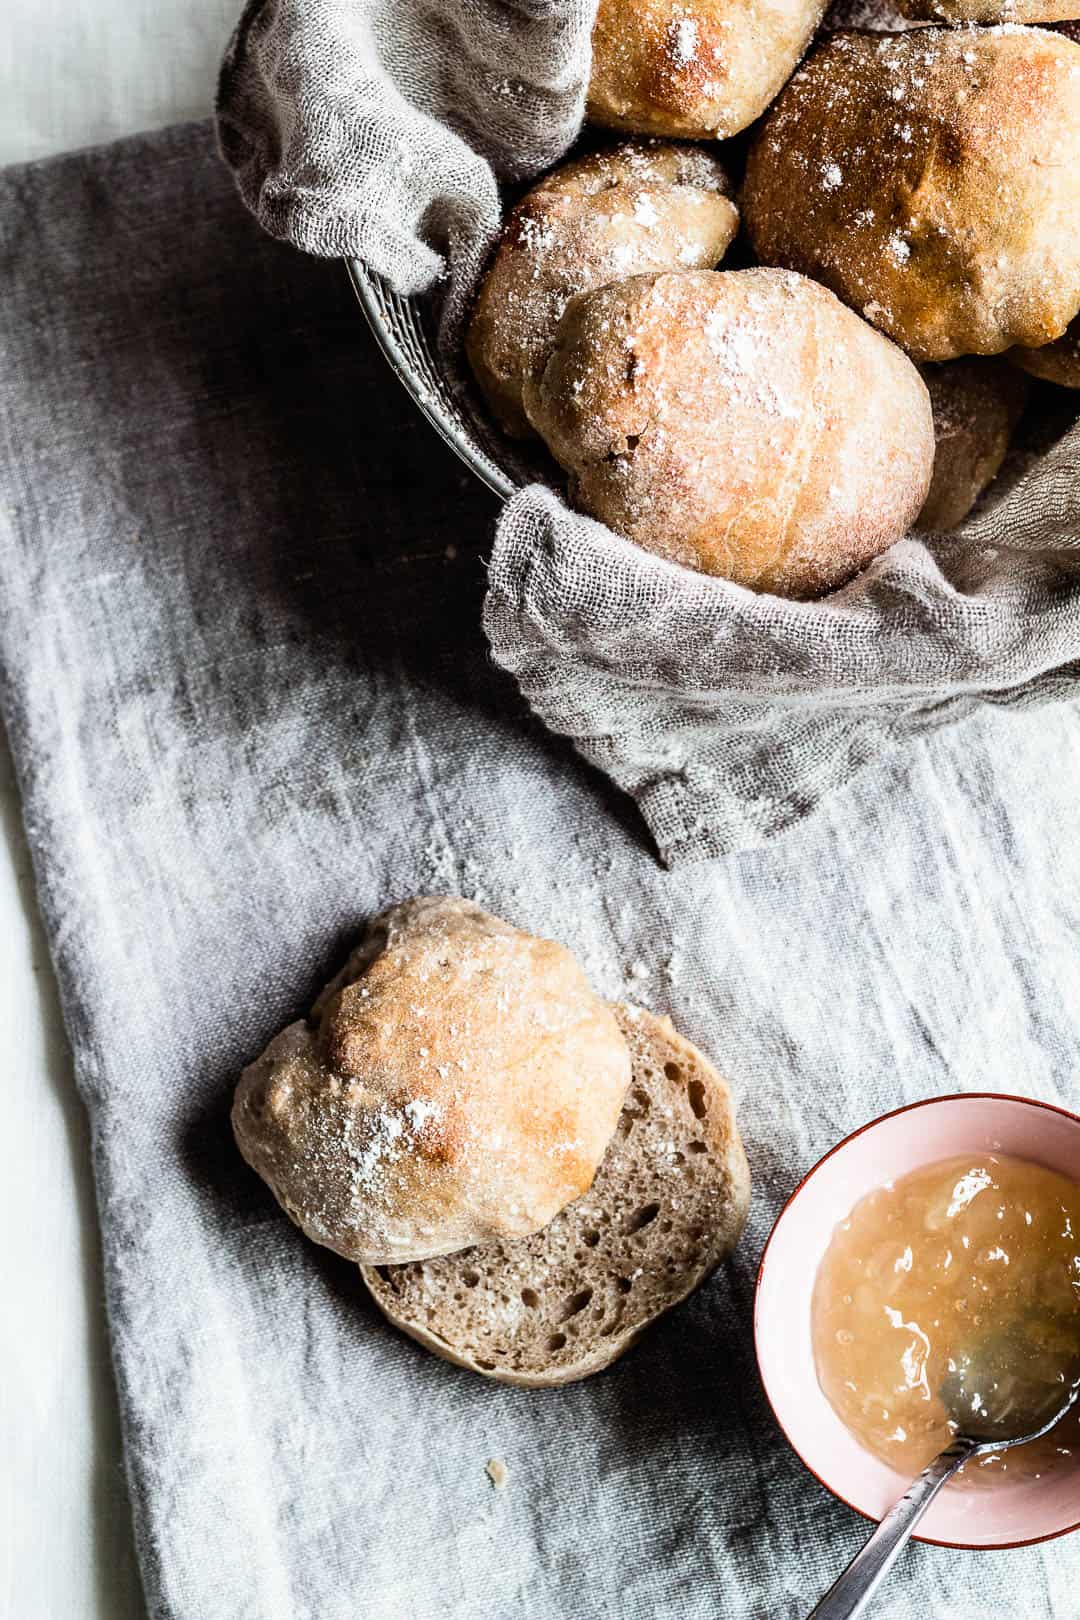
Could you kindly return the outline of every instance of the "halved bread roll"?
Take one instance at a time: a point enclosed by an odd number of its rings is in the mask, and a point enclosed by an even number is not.
[[[675,1031],[669,1020],[632,1007],[619,1007],[616,1013],[631,1054],[633,1078],[619,1123],[590,1189],[533,1237],[497,1240],[450,1256],[399,1266],[361,1266],[361,1274],[377,1304],[390,1321],[429,1350],[450,1361],[504,1383],[527,1386],[563,1385],[605,1368],[634,1344],[649,1324],[692,1292],[733,1248],[743,1231],[749,1203],[750,1176],[727,1084],[703,1055]]]

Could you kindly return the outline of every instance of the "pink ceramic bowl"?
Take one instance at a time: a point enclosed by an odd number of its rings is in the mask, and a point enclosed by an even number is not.
[[[781,1211],[762,1255],[755,1298],[754,1328],[758,1363],[768,1400],[792,1447],[815,1477],[845,1504],[876,1522],[911,1483],[862,1448],[836,1415],[817,1383],[811,1339],[811,1297],[817,1269],[835,1227],[864,1194],[920,1166],[973,1150],[993,1150],[1032,1160],[1080,1181],[1080,1118],[1060,1108],[1007,1095],[970,1093],[939,1097],[886,1114],[842,1141],[809,1172]],[[1063,1468],[1049,1477],[976,1489],[946,1487],[928,1510],[919,1540],[971,1549],[1012,1547],[1042,1541],[1080,1529],[1080,1456],[1074,1469]]]

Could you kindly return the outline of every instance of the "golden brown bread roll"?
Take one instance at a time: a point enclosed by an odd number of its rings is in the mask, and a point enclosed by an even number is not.
[[[916,524],[917,528],[940,532],[954,529],[967,515],[1000,469],[1029,390],[1024,377],[997,358],[972,358],[920,368],[931,398],[935,438],[935,458],[931,487]]]
[[[630,1054],[612,1009],[593,994],[580,967],[566,948],[522,932],[465,900],[430,896],[393,908],[377,920],[368,938],[316,1003],[311,1019],[288,1027],[240,1080],[233,1107],[233,1131],[244,1156],[307,1236],[360,1263],[381,1264],[423,1259],[496,1238],[534,1234],[589,1187],[617,1124],[631,1072]]]
[[[747,127],[767,106],[794,69],[821,18],[825,0],[779,0],[764,6],[753,0],[600,0],[592,38],[592,65],[586,116],[594,123],[625,131],[661,135],[724,139]]]
[[[833,0],[822,21],[822,29],[829,32],[839,31],[866,30],[881,32],[899,32],[923,25],[906,17],[899,8],[899,0]]]
[[[525,386],[525,409],[570,477],[575,504],[630,539],[672,561],[793,598],[812,596],[841,584],[903,533],[924,503],[934,458],[930,398],[916,370],[902,352],[813,281],[778,269],[645,275],[580,296],[566,308],[544,377]]]
[[[1043,380],[1071,389],[1080,388],[1080,315],[1070,325],[1063,336],[1054,342],[1040,348],[1015,348],[1009,352],[1008,359],[1023,371]]]
[[[501,426],[516,438],[532,432],[520,403],[524,378],[543,369],[563,310],[571,295],[643,271],[710,267],[719,262],[738,228],[738,214],[723,167],[716,158],[697,147],[648,141],[624,144],[568,162],[532,188],[511,212],[477,297],[466,338],[466,352],[473,372]]]
[[[951,24],[965,23],[1026,25],[1055,23],[1080,16],[1080,0],[896,0],[900,8],[909,18]]]
[[[1053,32],[1033,29],[920,29],[900,35],[837,33],[821,44],[789,84],[765,119],[750,156],[741,206],[759,258],[794,268],[821,280],[921,360],[943,360],[971,353],[997,353],[1015,344],[1038,347],[1059,337],[1080,307],[1080,46]]]

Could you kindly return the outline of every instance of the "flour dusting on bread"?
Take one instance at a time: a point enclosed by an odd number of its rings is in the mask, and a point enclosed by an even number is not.
[[[708,267],[719,262],[736,232],[738,215],[723,166],[715,156],[692,146],[637,141],[594,152],[566,163],[533,187],[511,212],[477,297],[466,338],[466,354],[476,379],[505,431],[520,438],[533,432],[520,402],[524,381],[544,368],[561,314],[574,294],[649,270]]]
[[[592,36],[592,59],[587,109],[590,122],[616,129],[659,136],[724,139],[747,127],[767,106],[797,64],[823,12],[823,0],[785,0],[785,4],[748,5],[745,0],[600,0]]]
[[[592,991],[580,966],[564,947],[521,931],[464,900],[430,896],[385,912],[313,1009],[311,1019],[290,1026],[245,1073],[237,1090],[232,1121],[241,1151],[307,1235],[354,1260],[387,1261],[444,1253],[493,1237],[534,1232],[589,1186],[618,1119],[630,1072],[629,1054],[612,1012]]]
[[[1037,348],[1059,337],[1080,308],[1080,162],[1080,46],[1057,33],[1007,23],[991,27],[921,28],[899,33],[841,32],[823,38],[770,108],[751,150],[741,202],[752,245],[761,261],[793,268],[823,282],[920,360],[943,361],[967,354],[994,354],[1018,343]]]
[[[838,586],[904,533],[923,503],[932,473],[933,437],[928,393],[911,362],[819,284],[781,268],[643,275],[578,296],[566,308],[543,376],[524,383],[524,408],[557,460],[569,472],[572,502],[627,538],[669,560],[775,594],[804,598]]]

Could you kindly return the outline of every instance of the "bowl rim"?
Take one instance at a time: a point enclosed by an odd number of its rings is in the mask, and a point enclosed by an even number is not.
[[[960,1091],[940,1094],[897,1107],[874,1117],[840,1139],[806,1171],[782,1205],[772,1224],[758,1263],[753,1302],[753,1336],[758,1379],[773,1418],[788,1446],[808,1473],[836,1500],[871,1524],[880,1523],[873,1515],[858,1507],[819,1474],[794,1443],[776,1409],[762,1370],[759,1349],[760,1298],[769,1249],[781,1222],[806,1185],[830,1159],[857,1138],[888,1120],[921,1108],[971,1099],[1018,1103],[1061,1115],[1080,1127],[1080,1114],[1059,1104],[1005,1092],[987,1091]],[[976,1544],[915,1534],[910,1539],[930,1546],[976,1552],[997,1552],[1044,1544],[1080,1530],[1080,1518],[1074,1523],[1046,1534],[1014,1540]]]

